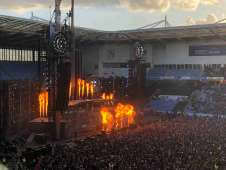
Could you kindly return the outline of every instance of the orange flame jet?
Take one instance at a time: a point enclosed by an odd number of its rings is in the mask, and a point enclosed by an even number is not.
[[[110,95],[109,99],[112,100],[114,99],[114,94],[112,93],[110,93]]]
[[[72,82],[70,82],[69,89],[69,101],[72,95]]]
[[[78,79],[78,98],[82,97],[81,96],[81,79]]]
[[[106,98],[106,94],[104,92],[102,95],[102,99],[105,100]]]
[[[114,99],[114,95],[115,94],[111,93],[108,95],[105,94],[107,93],[103,93],[101,97],[103,100],[113,100]]]
[[[84,97],[85,89],[85,80],[80,81],[83,83],[81,83],[82,85],[82,97]]]
[[[43,92],[39,94],[39,113],[40,117],[47,117],[48,115],[48,92]]]
[[[89,97],[90,85],[89,83],[86,83],[86,96]]]
[[[93,81],[90,85],[91,98],[92,97],[93,99],[94,93],[94,88]]]

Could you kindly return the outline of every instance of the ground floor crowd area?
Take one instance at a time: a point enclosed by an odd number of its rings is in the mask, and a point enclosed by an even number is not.
[[[124,169],[152,170],[226,170],[226,120],[215,117],[195,117],[154,114],[145,118],[146,124],[117,132],[109,134],[98,135],[98,136],[81,140],[73,140],[70,144],[62,142],[57,144],[49,145],[46,149],[39,152],[24,154],[21,150],[21,146],[11,142],[1,142],[1,164],[3,164],[11,169],[15,169],[56,170],[77,170],[107,169],[126,170]]]

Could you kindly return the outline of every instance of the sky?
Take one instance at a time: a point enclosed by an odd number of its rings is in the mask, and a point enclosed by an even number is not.
[[[168,22],[173,26],[204,24],[214,23],[226,17],[226,0],[75,0],[75,24],[78,26],[103,30],[116,30],[135,29],[162,20],[167,16]],[[49,20],[51,14],[54,6],[54,0],[0,0],[0,15],[7,15],[27,18],[31,18],[31,12],[33,12],[35,16]],[[71,0],[62,0],[62,17],[65,17],[66,13],[69,9]]]

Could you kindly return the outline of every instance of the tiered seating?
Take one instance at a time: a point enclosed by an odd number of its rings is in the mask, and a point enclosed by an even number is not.
[[[226,114],[225,107],[226,98],[224,94],[225,94],[225,88],[223,87],[216,87],[212,86],[214,87],[204,87],[200,90],[197,90],[193,92],[191,96],[185,109],[185,113],[190,114],[196,113],[209,114]]]
[[[165,71],[163,69],[155,68],[156,69],[152,69],[147,75],[148,76],[147,79],[150,80],[160,80],[160,76],[161,77],[165,76]]]
[[[193,89],[193,85],[194,83],[190,81],[184,80],[179,80],[181,81],[175,80],[160,80],[162,81],[156,80],[151,80],[147,82],[147,91],[150,91],[155,92],[157,90],[159,91],[161,95],[173,95],[184,96],[188,96],[192,93]]]
[[[177,101],[170,99],[166,100],[168,99],[160,99],[152,101],[152,109],[157,111],[164,112],[171,112],[176,105]]]
[[[172,112],[174,108],[178,102],[177,100],[169,99],[168,99],[164,97],[165,98],[161,98],[154,100],[153,100],[145,106],[146,109],[150,109],[161,112]]]
[[[178,79],[176,80],[184,79],[197,80],[204,79],[205,77],[201,70],[195,69],[184,69],[186,70],[180,69],[169,69],[153,68],[147,75],[147,79],[149,80],[153,80],[170,79]]]
[[[33,62],[28,63],[10,62],[0,62],[0,80],[33,80],[38,78],[38,64],[32,63]]]

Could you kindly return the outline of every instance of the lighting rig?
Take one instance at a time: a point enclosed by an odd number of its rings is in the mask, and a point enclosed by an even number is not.
[[[128,87],[128,95],[131,97],[137,97],[142,96],[144,95],[144,91],[146,78],[146,71],[147,67],[151,67],[146,63],[145,59],[145,55],[146,51],[142,42],[139,41],[134,44],[134,54],[133,59],[128,62],[129,68]]]
[[[49,26],[47,40],[48,47],[46,52],[45,59],[41,63],[41,70],[42,90],[48,92],[48,118],[53,121],[56,127],[58,114],[62,115],[63,112],[67,109],[69,100],[69,93],[71,73],[71,59],[74,55],[74,22],[73,23],[74,0],[72,0],[72,7],[68,14],[67,12],[67,17],[64,21],[64,24],[61,24],[61,12],[60,7],[62,0],[55,0],[55,8],[54,12],[55,18],[54,16],[55,21],[50,21]]]

